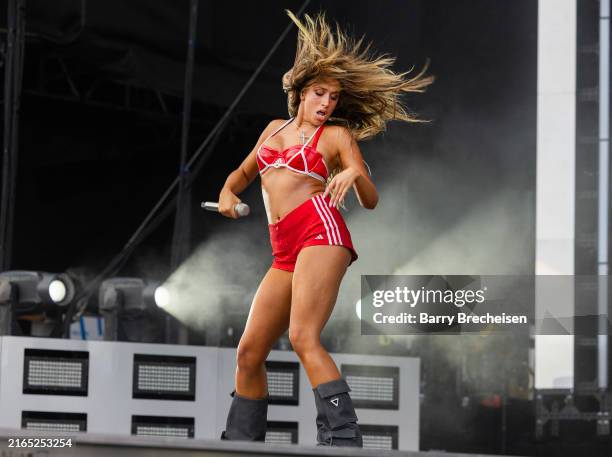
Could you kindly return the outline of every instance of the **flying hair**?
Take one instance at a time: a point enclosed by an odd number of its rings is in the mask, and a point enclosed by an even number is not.
[[[314,18],[305,13],[303,22],[299,20],[290,10],[285,10],[298,29],[297,49],[293,66],[282,78],[283,88],[288,98],[288,111],[290,116],[297,116],[300,100],[300,92],[317,80],[326,79],[334,79],[339,82],[341,89],[339,100],[329,123],[344,125],[356,141],[367,140],[386,130],[386,122],[393,120],[412,122],[429,122],[418,118],[410,112],[400,99],[404,93],[422,93],[434,80],[434,76],[425,74],[429,65],[429,60],[417,75],[408,80],[407,75],[413,70],[414,66],[407,72],[396,73],[391,68],[396,59],[386,54],[374,55],[371,51],[371,42],[364,46],[364,36],[357,40],[347,35],[336,22],[334,31],[327,21],[324,12],[318,13]]]

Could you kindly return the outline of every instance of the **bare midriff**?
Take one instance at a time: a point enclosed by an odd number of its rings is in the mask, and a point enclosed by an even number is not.
[[[270,169],[261,177],[263,199],[268,219],[268,224],[274,224],[278,222],[287,214],[313,196],[325,191],[325,184],[317,179],[307,175],[301,175],[288,169],[282,168],[277,169]]]

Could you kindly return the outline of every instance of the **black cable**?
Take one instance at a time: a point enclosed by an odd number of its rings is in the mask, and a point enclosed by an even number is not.
[[[63,333],[64,337],[69,336],[69,330],[72,317],[83,312],[92,293],[102,280],[117,271],[124,264],[128,257],[142,239],[141,234],[150,223],[157,212],[162,206],[179,182],[181,169],[178,176],[173,181],[122,249],[97,276],[84,287],[82,292],[74,299],[67,310]],[[187,164],[186,169],[189,170],[202,153],[217,135],[221,133],[222,128],[235,108],[253,83],[293,26],[293,22],[291,20],[272,47],[243,87],[232,103],[195,152]],[[301,15],[311,1],[305,0],[296,15]],[[195,179],[195,172],[191,178]],[[173,205],[177,200],[172,200]]]

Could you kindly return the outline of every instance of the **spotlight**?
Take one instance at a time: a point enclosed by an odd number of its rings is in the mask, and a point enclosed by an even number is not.
[[[118,321],[119,315],[141,316],[159,307],[164,307],[170,305],[170,296],[168,290],[155,281],[149,281],[138,278],[111,278],[102,282],[99,289],[99,308],[105,319],[105,340],[118,340]]]
[[[169,305],[170,299],[168,290],[155,281],[149,281],[138,278],[111,278],[102,282],[99,289],[99,302],[101,310],[106,311],[112,311],[118,307],[127,312],[136,311],[147,311],[152,306],[164,307]]]
[[[163,286],[160,286],[155,289],[154,296],[155,302],[158,307],[162,308],[166,308],[170,303],[170,296],[169,292],[167,288]]]
[[[8,281],[12,291],[15,295],[14,300],[17,301],[22,309],[27,307],[36,308],[40,305],[55,305],[59,307],[63,307],[70,303],[74,296],[75,288],[73,282],[67,274],[60,274],[43,272],[27,271],[9,271],[0,273],[0,280]]]
[[[73,281],[67,274],[30,271],[10,271],[0,273],[0,334],[9,335],[18,330],[14,318],[19,316],[44,313],[48,311],[65,311],[69,303],[73,300],[75,293],[75,287]]]
[[[67,291],[65,284],[59,280],[53,280],[49,285],[48,292],[49,290],[49,295],[52,301],[56,303],[62,302],[65,299]]]

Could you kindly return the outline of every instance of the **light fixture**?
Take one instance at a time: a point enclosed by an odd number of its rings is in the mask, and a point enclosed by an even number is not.
[[[196,357],[174,356],[159,354],[134,354],[133,365],[133,379],[132,384],[133,398],[142,399],[169,400],[179,400],[194,401],[196,393],[196,368],[197,361]]]
[[[167,288],[163,286],[160,286],[155,289],[154,294],[154,298],[155,302],[158,307],[163,308],[167,307],[170,303],[170,294]]]
[[[170,304],[170,295],[167,289],[158,282],[131,277],[118,277],[104,280],[100,285],[98,301],[100,310],[104,317],[105,323],[105,340],[118,340],[118,324],[120,315],[134,316],[143,315],[158,308],[162,308]]]
[[[398,435],[399,427],[396,425],[362,424],[360,423],[360,427],[363,437],[363,448],[370,449],[377,449],[398,450]]]
[[[160,436],[176,438],[194,438],[195,421],[193,417],[169,417],[132,415],[132,435],[149,436]]]
[[[54,273],[31,271],[8,271],[0,273],[0,334],[9,335],[15,332],[19,333],[15,318],[19,316],[41,314],[49,311],[64,312],[75,296],[75,286],[70,276],[64,273]]]
[[[123,308],[124,311],[146,311],[151,306],[166,307],[170,302],[170,296],[168,290],[157,281],[150,281],[139,278],[134,278],[127,277],[123,278],[111,278],[102,282],[99,289],[99,302],[101,310],[110,311],[118,306]]]
[[[346,364],[341,364],[341,371],[351,389],[351,398],[356,408],[365,408],[399,410],[399,395],[400,381],[399,376],[400,374],[398,366],[381,366]]]
[[[269,393],[269,403],[283,405],[299,405],[299,381],[300,367],[299,363],[290,361],[265,361],[267,376],[267,382]]]
[[[61,307],[68,305],[74,297],[75,290],[74,283],[68,275],[63,273],[52,273],[32,271],[10,271],[0,273],[0,280],[7,281],[10,285],[11,289],[10,293],[15,294],[13,299],[19,303],[21,310],[29,306],[35,309],[39,305],[54,305]]]
[[[89,353],[85,351],[38,349],[29,348],[24,350],[23,386],[23,394],[82,396],[86,397],[88,393],[89,367]]]
[[[31,430],[38,432],[62,432],[66,433],[83,432],[87,431],[87,413],[77,413],[46,411],[22,411],[21,423],[22,429]]]
[[[56,279],[51,281],[48,288],[49,296],[54,303],[62,302],[65,298],[67,294],[67,290],[65,284],[61,281]]]

